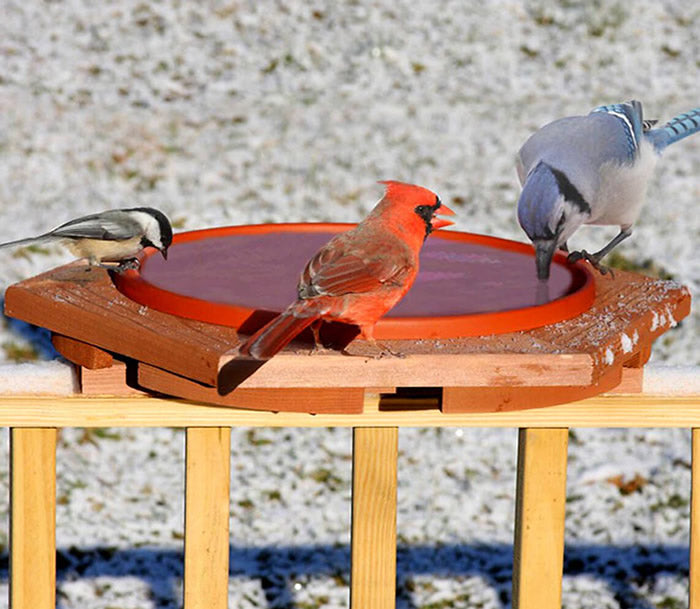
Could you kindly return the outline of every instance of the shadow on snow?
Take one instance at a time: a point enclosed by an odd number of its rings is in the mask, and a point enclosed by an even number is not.
[[[651,609],[652,605],[639,597],[635,590],[637,586],[651,583],[662,574],[672,574],[688,577],[688,547],[665,545],[610,546],[587,544],[570,544],[566,547],[564,573],[571,576],[584,574],[605,584],[624,609]],[[346,585],[349,581],[350,551],[348,546],[317,545],[313,546],[292,546],[230,547],[230,576],[259,580],[269,607],[277,609],[295,609],[294,584],[301,577],[329,577]],[[508,544],[399,546],[397,553],[397,609],[417,609],[412,597],[412,577],[419,576],[450,578],[480,578],[495,591],[503,609],[511,606],[512,546]],[[169,609],[181,606],[177,585],[183,576],[182,551],[149,547],[122,550],[108,547],[77,548],[58,548],[57,557],[57,577],[59,589],[62,582],[99,577],[136,577],[147,583],[155,606]],[[8,558],[5,554],[0,560],[0,579],[8,579]]]

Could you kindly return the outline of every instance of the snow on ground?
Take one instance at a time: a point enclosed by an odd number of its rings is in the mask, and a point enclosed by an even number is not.
[[[0,25],[0,240],[40,233],[78,215],[116,206],[153,205],[166,211],[181,229],[272,221],[358,221],[379,197],[378,179],[410,180],[434,189],[458,214],[457,229],[523,239],[513,213],[518,190],[513,161],[517,148],[534,129],[556,117],[586,112],[597,104],[641,98],[648,116],[664,120],[699,104],[700,9],[683,2],[601,0],[592,3],[497,0],[486,2],[281,2],[221,1],[18,2],[7,0]],[[59,452],[59,599],[62,607],[176,607],[178,602],[182,524],[182,431],[154,430],[62,431]],[[578,430],[572,432],[567,528],[568,549],[563,601],[567,607],[680,607],[686,603],[689,433],[682,431]],[[234,430],[233,447],[231,604],[238,607],[341,607],[347,605],[350,433],[338,430]],[[399,508],[399,608],[504,607],[509,601],[516,432],[509,430],[406,430],[401,433]],[[700,281],[697,252],[700,137],[670,147],[658,167],[641,220],[619,251],[634,262],[655,261],[697,295]],[[655,344],[654,361],[700,365],[698,312]],[[70,259],[52,247],[18,255],[0,251],[1,287]],[[30,343],[48,352],[44,336],[7,322],[2,331],[3,357],[21,354]],[[615,233],[615,228],[581,230],[571,245],[597,248]],[[2,454],[0,484],[7,487],[7,459]]]

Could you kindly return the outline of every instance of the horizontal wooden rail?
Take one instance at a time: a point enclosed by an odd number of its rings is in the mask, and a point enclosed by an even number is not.
[[[700,427],[700,394],[675,396],[642,394],[610,394],[562,405],[508,412],[444,414],[439,410],[437,400],[391,400],[385,410],[378,395],[367,394],[363,413],[347,415],[251,411],[192,403],[181,400],[146,397],[56,396],[0,396],[0,426],[15,427],[181,427],[199,426],[308,427],[375,427],[379,426],[420,427],[637,427],[682,428]]]

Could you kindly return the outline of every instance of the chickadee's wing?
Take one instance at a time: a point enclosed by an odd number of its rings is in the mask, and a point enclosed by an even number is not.
[[[51,231],[48,235],[61,238],[86,238],[106,240],[122,240],[129,239],[141,234],[141,225],[127,214],[118,210],[105,212],[81,217],[68,222]]]

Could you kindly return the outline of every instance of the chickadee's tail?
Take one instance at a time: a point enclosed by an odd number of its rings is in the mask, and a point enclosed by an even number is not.
[[[51,237],[48,235],[39,235],[41,236],[21,239],[3,243],[0,243],[0,249],[14,247],[28,246],[34,244],[36,244],[50,240]]]
[[[293,304],[282,313],[260,329],[247,340],[241,347],[239,351],[240,355],[248,355],[259,360],[266,360],[271,358],[306,328],[319,318],[319,314],[310,310],[302,303],[297,302]]]
[[[700,131],[700,108],[696,108],[688,112],[678,115],[659,128],[653,129],[647,132],[646,135],[651,141],[658,152],[660,152],[669,145],[697,132]]]

